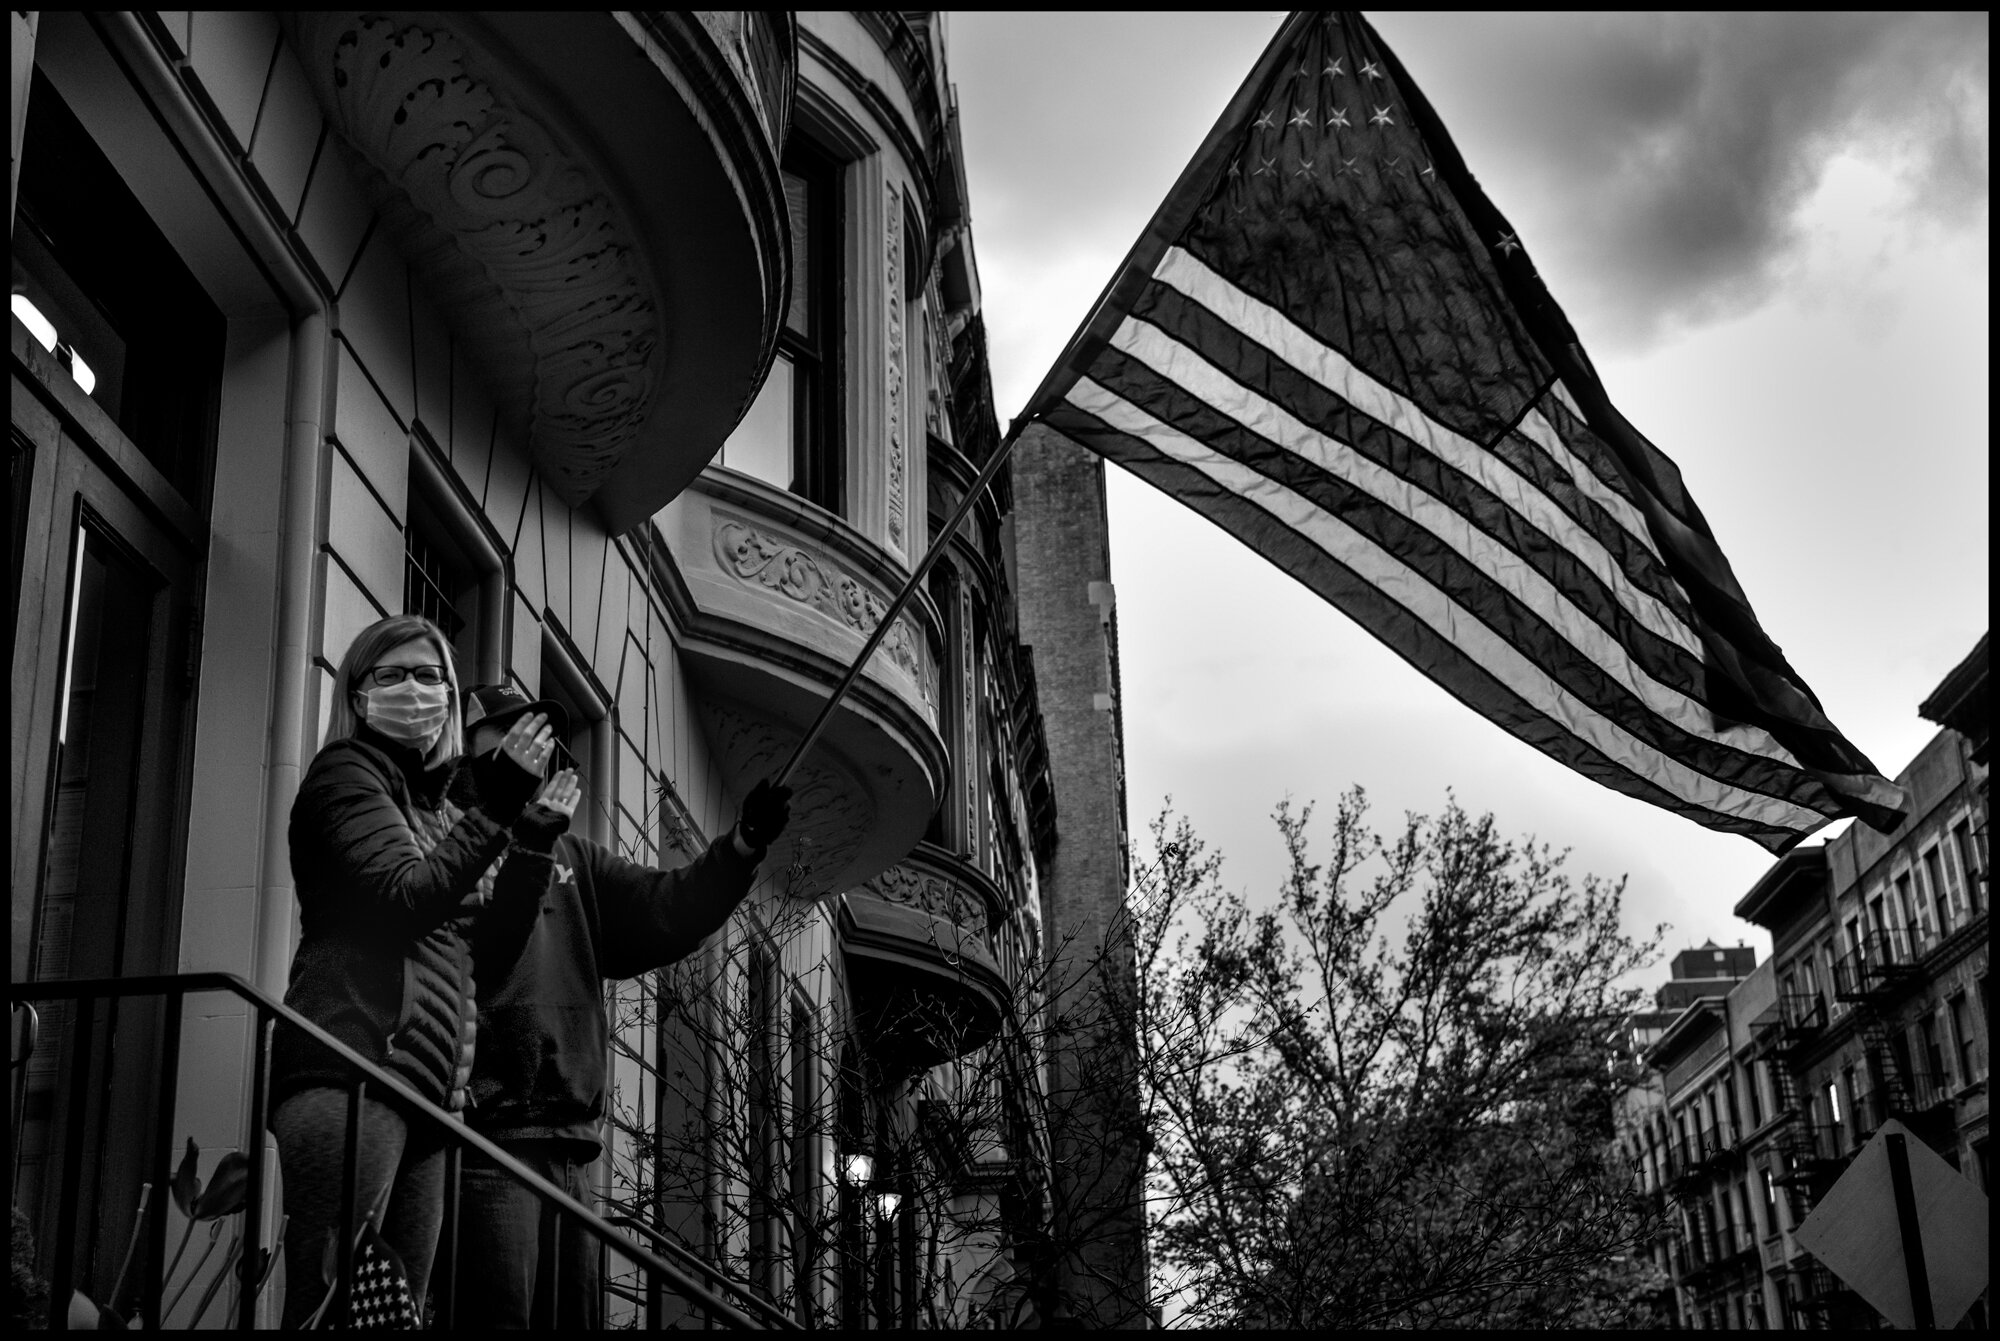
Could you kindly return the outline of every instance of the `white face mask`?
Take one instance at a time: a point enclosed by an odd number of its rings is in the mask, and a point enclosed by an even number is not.
[[[407,679],[393,686],[369,688],[360,694],[365,706],[365,720],[376,731],[392,739],[426,749],[435,741],[443,727],[450,705],[450,687],[446,684],[426,685]]]

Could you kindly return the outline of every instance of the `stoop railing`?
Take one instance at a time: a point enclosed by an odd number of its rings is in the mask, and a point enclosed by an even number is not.
[[[747,1329],[803,1330],[794,1319],[712,1264],[646,1227],[650,1248],[642,1244],[295,1011],[234,974],[211,972],[127,978],[35,981],[10,985],[9,1002],[30,1012],[29,1049],[35,1048],[35,1003],[75,1003],[67,1028],[69,1086],[88,1087],[103,1075],[92,1067],[100,1004],[147,998],[162,999],[158,1112],[144,1159],[156,1190],[170,1187],[174,1174],[173,1119],[181,1057],[181,1023],[188,996],[224,992],[248,1005],[256,1026],[245,1152],[248,1166],[242,1250],[236,1326],[256,1327],[254,1265],[264,1258],[262,1238],[267,1156],[264,1133],[269,1114],[269,1058],[274,1025],[283,1019],[351,1067],[339,1258],[327,1317],[342,1316],[356,1241],[361,1100],[368,1093],[392,1096],[418,1119],[442,1133],[447,1143],[445,1218],[431,1280],[437,1327],[448,1328],[452,1323],[460,1163],[466,1150],[475,1150],[541,1199],[543,1215],[589,1236],[645,1273],[651,1290],[676,1294],[708,1325]],[[76,1251],[87,1121],[94,1111],[86,1096],[71,1095],[63,1105],[60,1182],[50,1279],[50,1327],[66,1327],[66,1306],[78,1278]],[[138,1318],[144,1327],[159,1330],[166,1271],[167,1195],[145,1198]],[[145,1140],[138,1132],[125,1132],[114,1140]]]

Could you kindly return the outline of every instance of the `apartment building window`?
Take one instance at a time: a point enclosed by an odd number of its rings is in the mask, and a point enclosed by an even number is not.
[[[1934,1094],[1948,1092],[1951,1082],[1938,1027],[1938,1013],[1933,1010],[1922,1015],[1918,1022],[1920,1054],[1926,1074],[1924,1081]]]
[[[1948,933],[1953,929],[1952,905],[1945,878],[1945,865],[1941,848],[1933,845],[1922,853],[1923,870],[1928,886],[1929,902],[1934,911],[1940,936]]]
[[[1958,1063],[1958,1084],[1964,1085],[1982,1077],[1985,1072],[1978,1055],[1978,1044],[1973,1032],[1972,1019],[1966,996],[1960,993],[1949,998],[1948,1007]]]
[[[1859,1141],[1866,1130],[1866,1120],[1857,1101],[1855,1069],[1851,1065],[1843,1068],[1841,1082],[1846,1111],[1853,1126],[1855,1139]]]
[[[843,511],[844,491],[841,379],[843,374],[842,164],[796,134],[786,149],[782,173],[792,228],[792,289],[779,337],[779,350],[759,395],[725,446],[718,462],[786,489],[838,514]]]
[[[1982,890],[1982,868],[1978,863],[1969,819],[1960,819],[1951,828],[1951,839],[1958,870],[1964,881],[1969,912],[1975,916],[1983,907]]]
[[[1775,1236],[1780,1230],[1780,1224],[1777,1195],[1773,1176],[1768,1166],[1759,1166],[1759,1180],[1764,1202],[1767,1229],[1766,1236]]]

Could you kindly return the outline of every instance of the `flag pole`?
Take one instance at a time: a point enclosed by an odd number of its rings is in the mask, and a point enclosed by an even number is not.
[[[908,603],[912,595],[939,558],[974,505],[1011,454],[1019,435],[1010,425],[1010,431],[995,448],[963,496],[954,513],[896,595],[834,691],[773,781],[785,786],[805,754],[824,731],[836,706],[843,700]]]
[[[779,786],[787,783],[807,750],[813,745],[915,591],[1012,450],[1020,434],[1042,410],[1044,400],[1064,388],[1061,380],[1067,371],[1075,381],[1072,359],[1124,289],[1144,281],[1173,237],[1177,236],[1198,202],[1188,199],[1188,186],[1212,170],[1226,151],[1229,134],[1242,124],[1285,47],[1312,16],[1306,11],[1294,11],[1281,23],[1249,77],[1237,91],[1091,309],[1022,412],[982,468],[952,516],[896,596],[841,681],[774,780]]]

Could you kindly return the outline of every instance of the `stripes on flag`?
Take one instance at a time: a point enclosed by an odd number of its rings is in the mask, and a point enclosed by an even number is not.
[[[1466,244],[1491,204],[1449,197],[1400,166],[1435,158],[1464,197],[1470,182],[1453,152],[1416,136],[1429,108],[1377,75],[1368,93],[1387,112],[1370,169],[1366,135],[1335,114],[1312,139],[1314,97],[1331,107],[1341,46],[1374,39],[1360,20],[1294,18],[1238,98],[1021,422],[1037,420],[1131,469],[1219,523],[1344,611],[1467,704],[1561,762],[1607,785],[1780,851],[1840,814],[1891,823],[1901,795],[1834,731],[1757,625],[1670,463],[1633,431],[1607,441],[1580,407],[1604,402],[1579,356],[1545,350],[1551,330],[1568,333],[1511,231],[1489,222],[1500,256]],[[1756,720],[1723,709],[1760,695],[1777,706]],[[1719,703],[1718,663],[1736,675]]]

